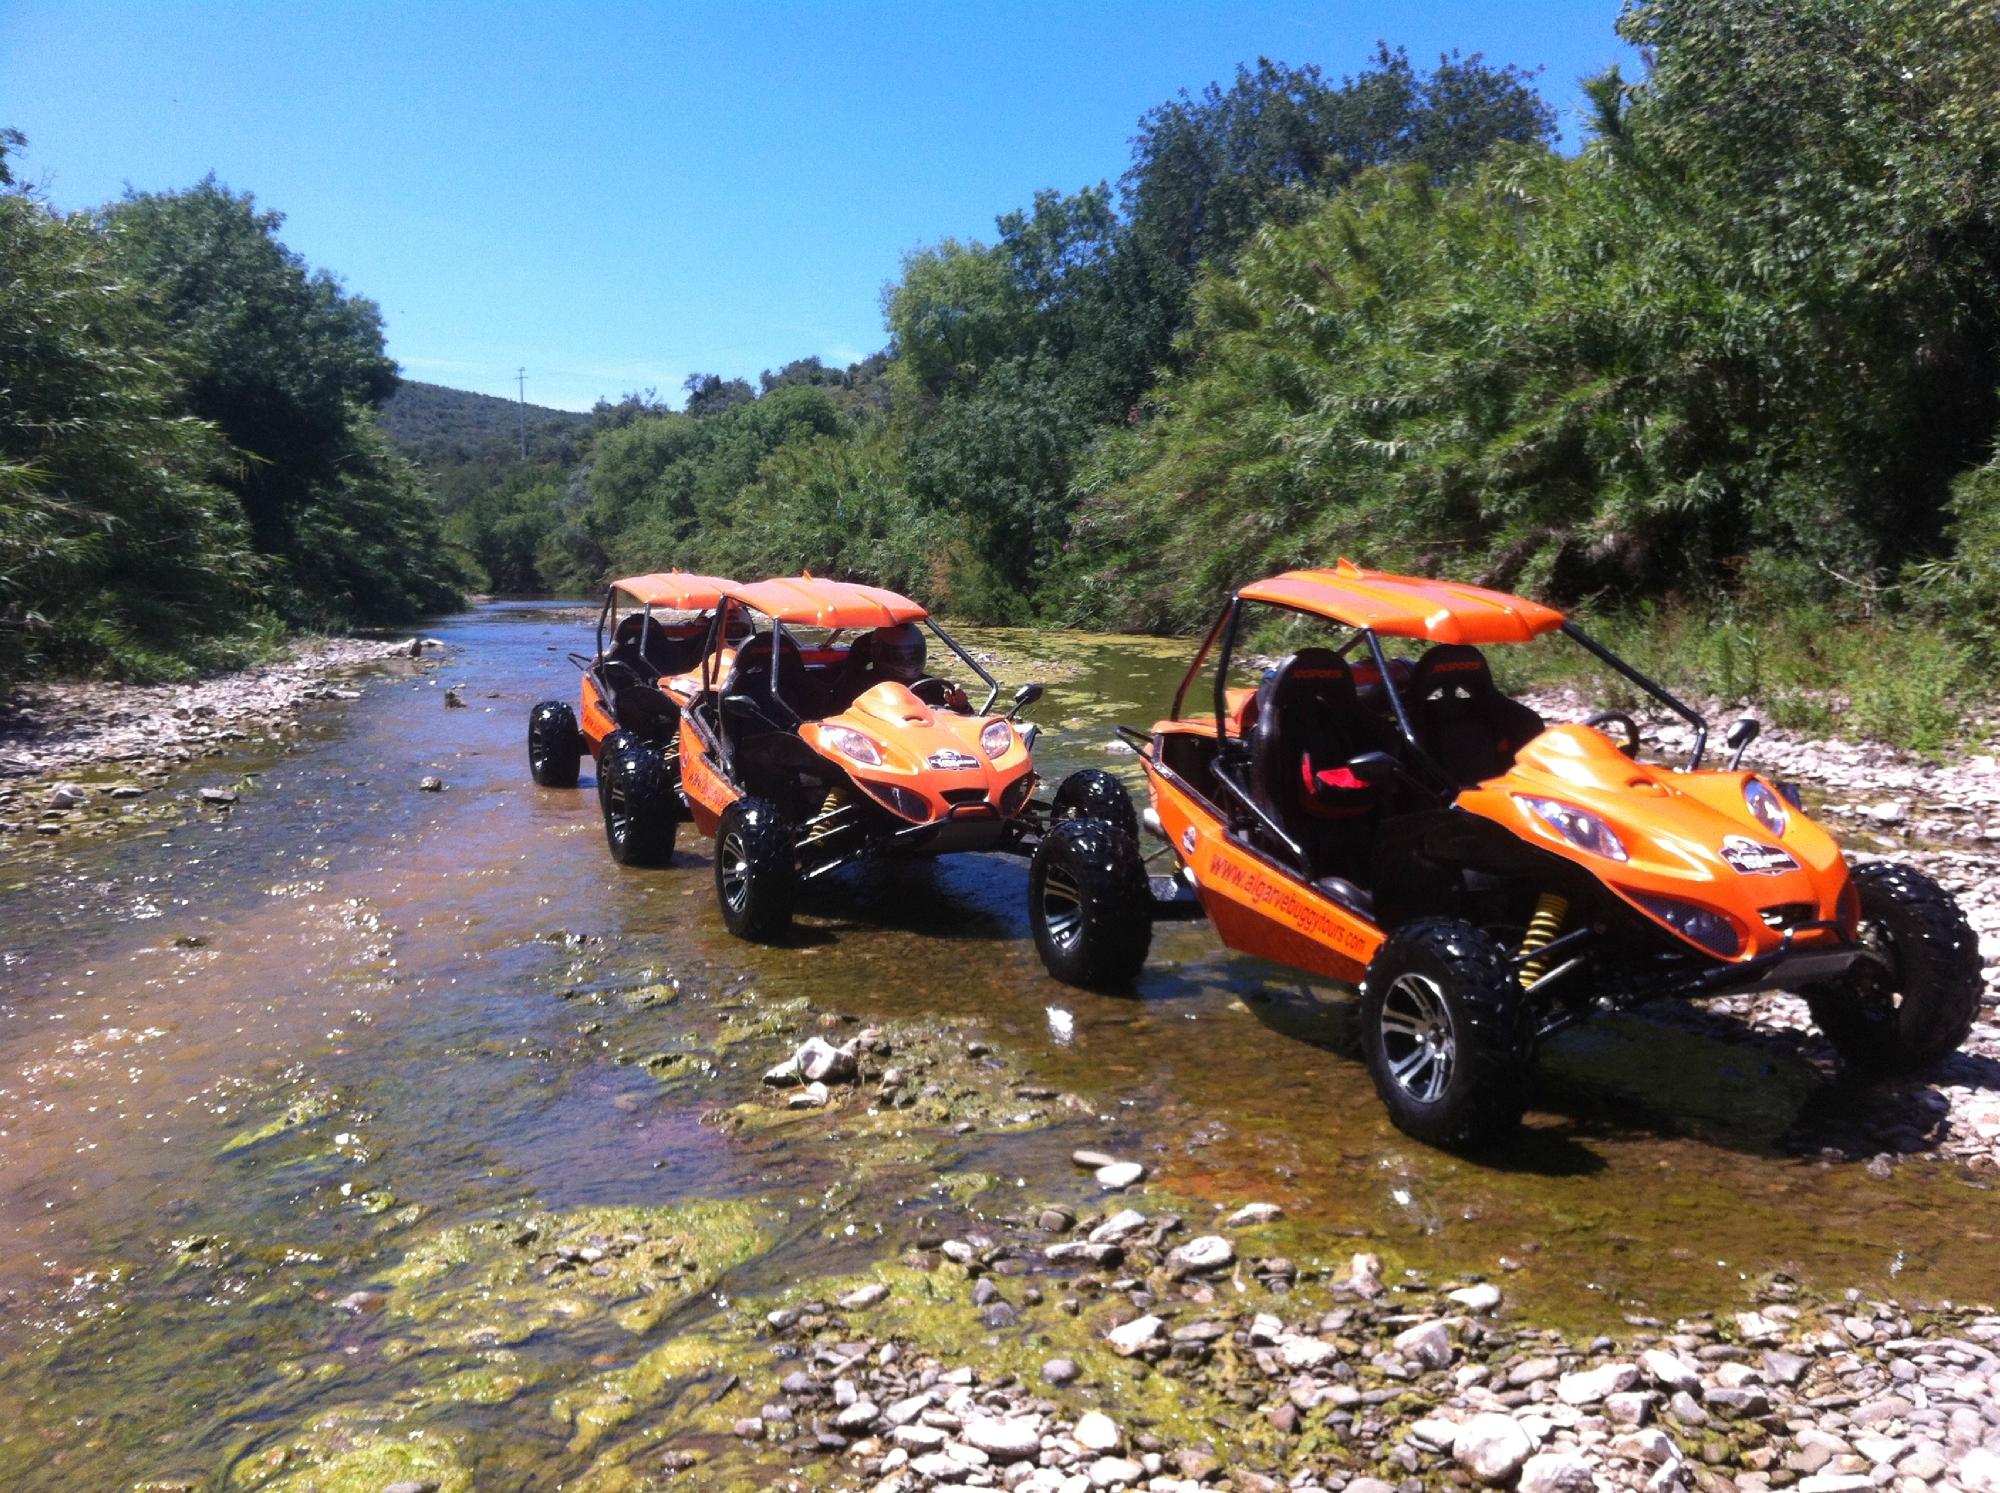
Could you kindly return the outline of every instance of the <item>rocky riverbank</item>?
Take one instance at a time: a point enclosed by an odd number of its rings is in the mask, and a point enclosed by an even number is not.
[[[333,1300],[335,1312],[378,1325],[348,1336],[348,1366],[375,1356],[425,1373],[393,1406],[348,1406],[238,1464],[233,1482],[262,1489],[470,1489],[481,1479],[478,1447],[422,1428],[424,1406],[472,1402],[564,1428],[579,1490],[846,1488],[874,1493],[1309,1493],[1416,1493],[1443,1487],[1582,1493],[1592,1490],[1988,1493],[2000,1488],[2000,1316],[1978,1307],[1813,1296],[1782,1275],[1744,1285],[1740,1298],[1671,1322],[1633,1313],[1612,1333],[1571,1335],[1514,1308],[1502,1259],[1493,1277],[1434,1278],[1388,1266],[1364,1242],[1326,1238],[1259,1199],[1220,1205],[1180,1197],[1110,1151],[1076,1149],[1072,1177],[1021,1198],[1002,1178],[974,1173],[917,1213],[880,1204],[883,1173],[933,1161],[959,1137],[1090,1116],[1082,1101],[1030,1083],[1002,1054],[941,1028],[902,1025],[809,1037],[752,1087],[758,1052],[810,1022],[796,1006],[762,1013],[738,996],[718,1033],[639,1061],[670,1083],[722,1084],[718,1125],[784,1137],[792,1155],[834,1148],[850,1162],[844,1229],[827,1229],[822,1268],[770,1294],[731,1294],[729,1276],[799,1230],[795,1209],[751,1202],[510,1215],[412,1241],[399,1263]],[[535,1365],[588,1348],[592,1369],[559,1385]],[[654,1007],[660,998],[606,991],[607,1009]],[[741,1060],[703,1068],[695,1053]]]
[[[2000,1317],[1976,1312],[1911,1313],[1889,1301],[1808,1302],[1786,1281],[1767,1282],[1756,1305],[1668,1323],[1633,1317],[1625,1334],[1578,1340],[1510,1318],[1499,1285],[1386,1275],[1372,1253],[1322,1271],[1266,1251],[1275,1208],[1250,1203],[1216,1225],[1121,1203],[1080,1218],[1059,1207],[911,1252],[912,1284],[870,1284],[770,1312],[771,1400],[733,1424],[734,1435],[840,1464],[840,1485],[883,1492],[997,1487],[1024,1493],[1340,1490],[1351,1493],[1489,1486],[1553,1493],[1611,1489],[1796,1489],[1803,1493],[2000,1488]],[[1064,1345],[1031,1375],[1006,1371],[992,1351],[940,1357],[919,1337],[871,1331],[873,1320],[893,1311],[892,1290],[927,1290],[990,1325],[1032,1335],[1053,1317],[1048,1341]]]
[[[19,686],[0,708],[0,839],[26,835],[50,840],[173,811],[158,801],[161,782],[191,764],[231,751],[281,742],[296,729],[301,711],[313,703],[353,699],[360,693],[349,681],[356,671],[392,662],[436,659],[443,649],[436,641],[416,637],[394,641],[341,638],[313,641],[279,662],[181,685],[139,686],[102,681]],[[229,789],[210,789],[211,801],[226,802]]]

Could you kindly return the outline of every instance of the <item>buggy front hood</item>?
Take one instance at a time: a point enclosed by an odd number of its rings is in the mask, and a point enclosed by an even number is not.
[[[929,812],[921,816],[896,810],[915,822],[978,811],[978,804],[991,805],[990,814],[1014,816],[1025,806],[1028,792],[1015,786],[1033,767],[1026,741],[1010,724],[1008,749],[993,759],[981,748],[981,733],[1000,716],[966,715],[926,705],[900,683],[883,681],[866,690],[847,711],[800,727],[801,739],[860,783],[885,785],[919,795]],[[866,737],[883,760],[872,764],[840,748],[840,729]]]
[[[1603,732],[1577,725],[1557,725],[1522,748],[1511,770],[1460,794],[1459,807],[1505,826],[1514,835],[1578,866],[1655,923],[1682,937],[1646,900],[1664,898],[1724,915],[1740,939],[1737,963],[1779,952],[1789,930],[1814,922],[1842,920],[1848,874],[1836,840],[1797,808],[1788,805],[1785,833],[1775,836],[1751,813],[1743,794],[1749,771],[1677,771],[1630,759]],[[1611,828],[1627,855],[1624,860],[1596,853],[1573,843],[1526,800],[1554,801],[1593,814]],[[1804,930],[1793,935],[1798,944],[1840,941],[1832,930]]]

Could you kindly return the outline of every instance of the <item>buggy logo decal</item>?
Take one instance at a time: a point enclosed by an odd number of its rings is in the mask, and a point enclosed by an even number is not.
[[[1798,869],[1798,863],[1789,853],[1780,848],[1769,846],[1740,835],[1724,836],[1720,852],[1723,859],[1733,868],[1742,874],[1777,874]]]
[[[976,768],[979,764],[977,759],[970,755],[953,749],[945,749],[930,754],[926,761],[928,767],[943,770],[968,770]]]
[[[1351,952],[1366,953],[1366,943],[1342,918],[1360,921],[1354,914],[1343,911],[1338,917],[1325,911],[1314,898],[1302,894],[1291,885],[1230,859],[1219,847],[1211,851],[1206,870],[1214,885],[1236,893],[1236,900],[1310,938],[1322,939]]]
[[[1194,825],[1190,824],[1185,829],[1180,839],[1180,848],[1185,855],[1192,855],[1196,849],[1197,839],[1197,833]]]

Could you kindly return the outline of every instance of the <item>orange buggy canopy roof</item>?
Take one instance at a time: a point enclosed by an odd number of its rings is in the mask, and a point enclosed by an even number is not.
[[[732,589],[731,595],[760,613],[787,624],[834,629],[872,628],[922,620],[928,615],[924,607],[904,596],[881,588],[804,576],[795,578],[774,578]]]
[[[723,578],[679,571],[661,572],[614,580],[612,588],[630,596],[641,604],[669,610],[694,611],[708,610],[718,605],[723,595],[736,589],[734,582]]]
[[[1364,570],[1343,557],[1333,569],[1291,571],[1240,588],[1241,598],[1295,608],[1383,635],[1447,643],[1484,644],[1522,642],[1561,626],[1562,613],[1526,599],[1475,586]]]

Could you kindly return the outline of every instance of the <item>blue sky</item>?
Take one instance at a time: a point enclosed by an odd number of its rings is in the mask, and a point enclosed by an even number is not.
[[[1361,69],[1378,37],[1405,45],[1421,66],[1449,47],[1534,67],[1574,148],[1581,76],[1634,57],[1613,35],[1616,0],[1552,0],[1533,6],[1419,5],[875,3],[537,6],[422,3],[82,3],[78,0],[6,0],[0,14],[0,121],[29,135],[24,171],[60,208],[89,208],[124,191],[184,188],[209,173],[286,215],[285,242],[383,306],[391,350],[409,377],[511,396],[522,364],[531,401],[574,408],[648,386],[675,398],[690,371],[749,376],[810,352],[843,365],[883,344],[880,295],[907,250],[948,236],[991,238],[994,218],[1046,186],[1069,190],[1122,173],[1138,116],[1182,88],[1196,90],[1260,55],[1341,75]]]

